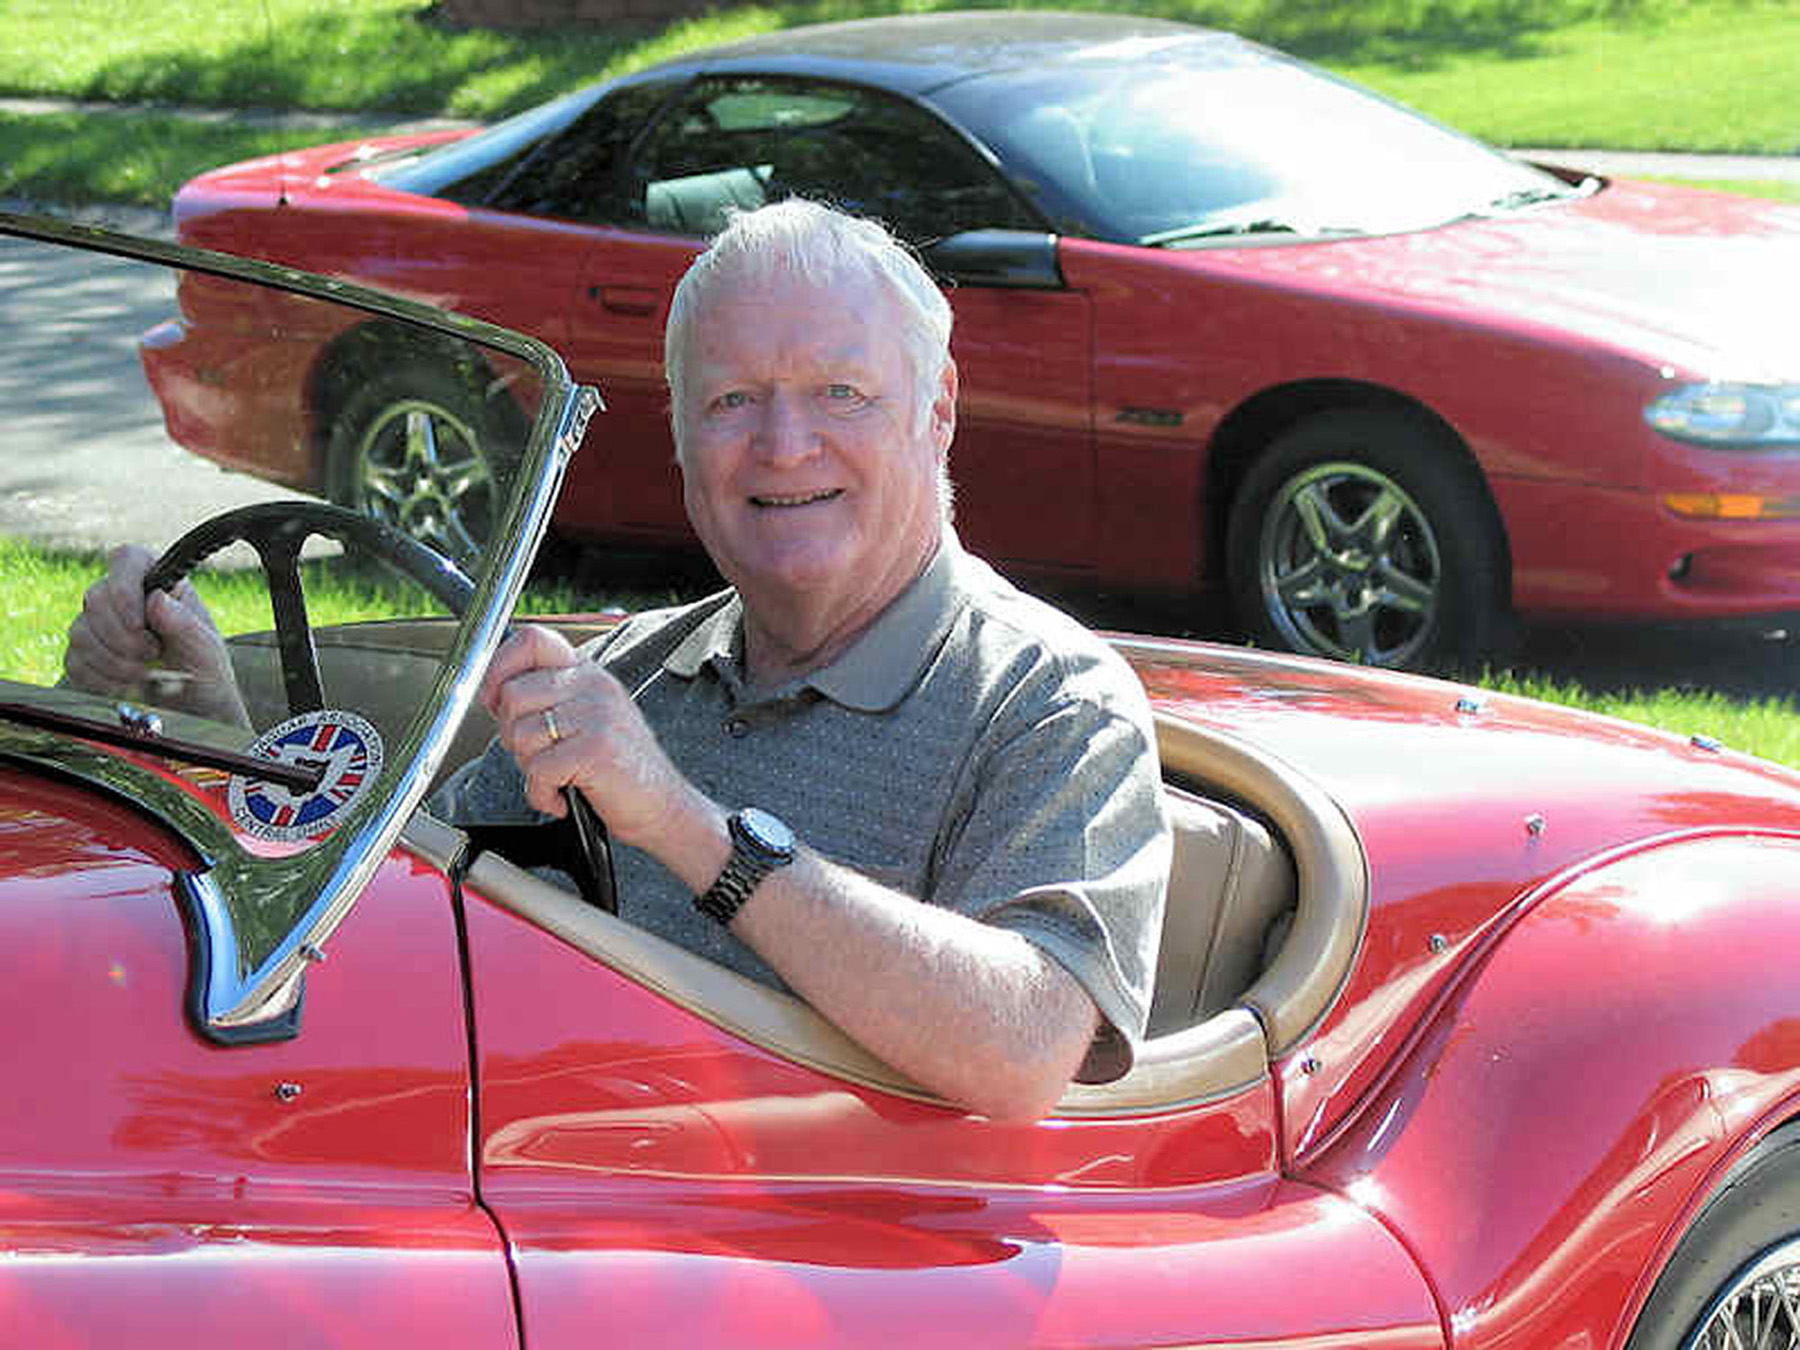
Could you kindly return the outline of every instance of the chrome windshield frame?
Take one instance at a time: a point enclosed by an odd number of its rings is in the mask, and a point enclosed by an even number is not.
[[[292,1035],[307,963],[321,958],[326,944],[395,845],[451,747],[453,736],[472,703],[483,671],[503,638],[545,532],[564,474],[593,413],[604,407],[596,390],[573,383],[559,354],[537,339],[416,301],[287,267],[66,221],[0,211],[0,235],[68,246],[311,296],[478,344],[528,365],[542,382],[542,394],[517,471],[519,485],[494,537],[509,541],[478,577],[475,594],[418,715],[388,757],[396,775],[389,790],[352,802],[331,835],[300,853],[271,858],[246,851],[229,826],[165,777],[126,757],[69,737],[7,730],[0,737],[0,758],[35,765],[135,803],[185,840],[201,862],[176,883],[194,931],[190,1005],[201,1033],[227,1044]],[[274,919],[281,936],[271,943],[254,935],[253,913]]]

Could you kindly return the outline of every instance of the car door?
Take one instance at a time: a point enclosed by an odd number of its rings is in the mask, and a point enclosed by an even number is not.
[[[667,426],[667,398],[662,376],[662,329],[674,284],[699,248],[696,240],[660,237],[645,228],[642,209],[633,207],[629,178],[631,147],[683,84],[679,78],[664,75],[621,83],[553,136],[527,145],[458,186],[501,221],[553,221],[552,249],[539,249],[528,262],[548,275],[537,285],[552,298],[539,325],[512,321],[552,339],[576,379],[600,387],[607,406],[567,473],[557,508],[557,524],[569,533],[608,537],[635,530],[687,538]],[[658,505],[648,516],[641,506],[647,500]]]
[[[598,223],[565,352],[577,376],[598,383],[609,401],[600,454],[574,472],[562,511],[589,515],[604,497],[611,529],[630,535],[685,537],[687,533],[661,375],[662,335],[674,286],[694,254],[736,212],[798,194],[879,219],[915,246],[967,229],[1032,227],[1035,217],[964,139],[928,111],[886,93],[857,86],[790,77],[718,75],[698,77],[665,106],[643,86],[623,90],[590,113],[590,139],[605,136],[604,127],[649,124],[631,147],[629,165],[586,208]],[[1091,422],[1092,346],[1088,298],[1078,293],[960,285],[951,292],[958,323],[952,347],[962,373],[961,422],[951,460],[966,543],[998,560],[1086,564],[1092,553],[1093,460]]]
[[[1276,1164],[1276,1091],[1267,1072],[1202,1099],[1024,1124],[998,1124],[890,1087],[799,1005],[679,950],[483,858],[469,873],[465,910],[479,1087],[477,1156],[482,1200],[504,1231],[514,1263],[524,1343],[545,1350],[589,1346],[981,1345],[1360,1344],[1439,1346],[1438,1321],[1421,1280],[1395,1239],[1347,1201],[1282,1178]]]

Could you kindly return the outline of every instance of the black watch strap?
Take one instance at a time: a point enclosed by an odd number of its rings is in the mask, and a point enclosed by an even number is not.
[[[709,890],[695,897],[695,907],[723,926],[729,926],[742,906],[765,877],[793,860],[796,846],[793,832],[777,818],[756,808],[746,808],[731,814],[728,823],[733,850],[724,868]]]

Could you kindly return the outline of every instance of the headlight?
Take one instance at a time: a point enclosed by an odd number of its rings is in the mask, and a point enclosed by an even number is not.
[[[1656,430],[1671,437],[1716,446],[1755,449],[1800,445],[1800,384],[1707,383],[1682,386],[1656,399],[1644,410],[1647,423]]]

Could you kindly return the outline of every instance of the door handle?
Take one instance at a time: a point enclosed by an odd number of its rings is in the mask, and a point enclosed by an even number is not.
[[[595,285],[588,287],[588,297],[599,302],[607,310],[623,314],[640,315],[653,314],[657,309],[659,297],[657,292],[651,289],[633,287]]]

